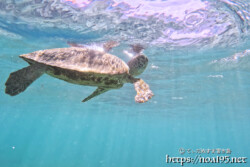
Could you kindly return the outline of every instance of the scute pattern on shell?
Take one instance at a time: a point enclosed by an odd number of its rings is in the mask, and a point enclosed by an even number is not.
[[[110,54],[98,51],[85,48],[69,47],[71,48],[60,48],[43,50],[34,52],[27,54],[21,55],[20,57],[25,59],[27,61],[33,61],[41,63],[46,65],[58,67],[65,69],[74,70],[81,72],[91,73],[106,74],[118,74],[129,73],[129,68],[126,63],[119,58]]]

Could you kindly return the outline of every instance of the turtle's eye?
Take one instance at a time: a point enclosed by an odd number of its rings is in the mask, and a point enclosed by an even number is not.
[[[147,63],[148,62],[148,58],[144,55],[140,55],[140,58],[143,63]]]
[[[138,63],[137,68],[143,68],[144,67],[145,69],[148,63],[148,58],[144,55],[140,55],[137,57],[137,61]]]

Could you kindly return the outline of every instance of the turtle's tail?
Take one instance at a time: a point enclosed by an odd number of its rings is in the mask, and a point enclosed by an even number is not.
[[[11,73],[8,79],[5,84],[6,86],[5,93],[10,95],[13,96],[18,94],[22,92],[34,81],[38,78],[45,72],[45,68],[43,68],[40,66],[36,64],[32,64],[34,65],[29,66],[15,72]]]

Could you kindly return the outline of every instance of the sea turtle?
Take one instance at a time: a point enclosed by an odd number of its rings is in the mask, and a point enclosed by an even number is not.
[[[21,58],[28,62],[30,66],[24,68],[15,72],[11,73],[5,84],[6,86],[5,92],[12,96],[16,95],[24,91],[29,85],[43,74],[46,73],[56,78],[75,84],[93,86],[99,87],[90,95],[81,102],[85,102],[96,96],[101,94],[109,90],[121,88],[124,83],[133,83],[137,94],[135,97],[135,101],[141,103],[145,102],[152,98],[153,94],[149,87],[142,79],[133,77],[142,73],[148,65],[148,58],[142,53],[143,47],[138,44],[132,46],[132,50],[134,51],[134,56],[127,64],[119,58],[111,54],[107,53],[109,50],[118,45],[118,42],[110,41],[105,43],[101,49],[96,47],[90,47],[73,43],[68,44],[72,47],[41,50],[26,54],[20,55]]]

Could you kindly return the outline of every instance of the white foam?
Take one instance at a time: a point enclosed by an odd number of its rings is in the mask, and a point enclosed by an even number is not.
[[[105,51],[103,47],[99,45],[95,44],[90,44],[92,45],[85,45],[83,46],[89,49],[96,50],[102,52],[104,52]]]
[[[134,57],[134,54],[129,52],[126,50],[125,50],[122,52],[130,58]]]
[[[209,75],[208,78],[223,78],[225,76],[221,75]]]
[[[153,64],[151,66],[152,69],[159,69],[159,67]]]
[[[183,100],[183,97],[172,97],[173,100]]]

